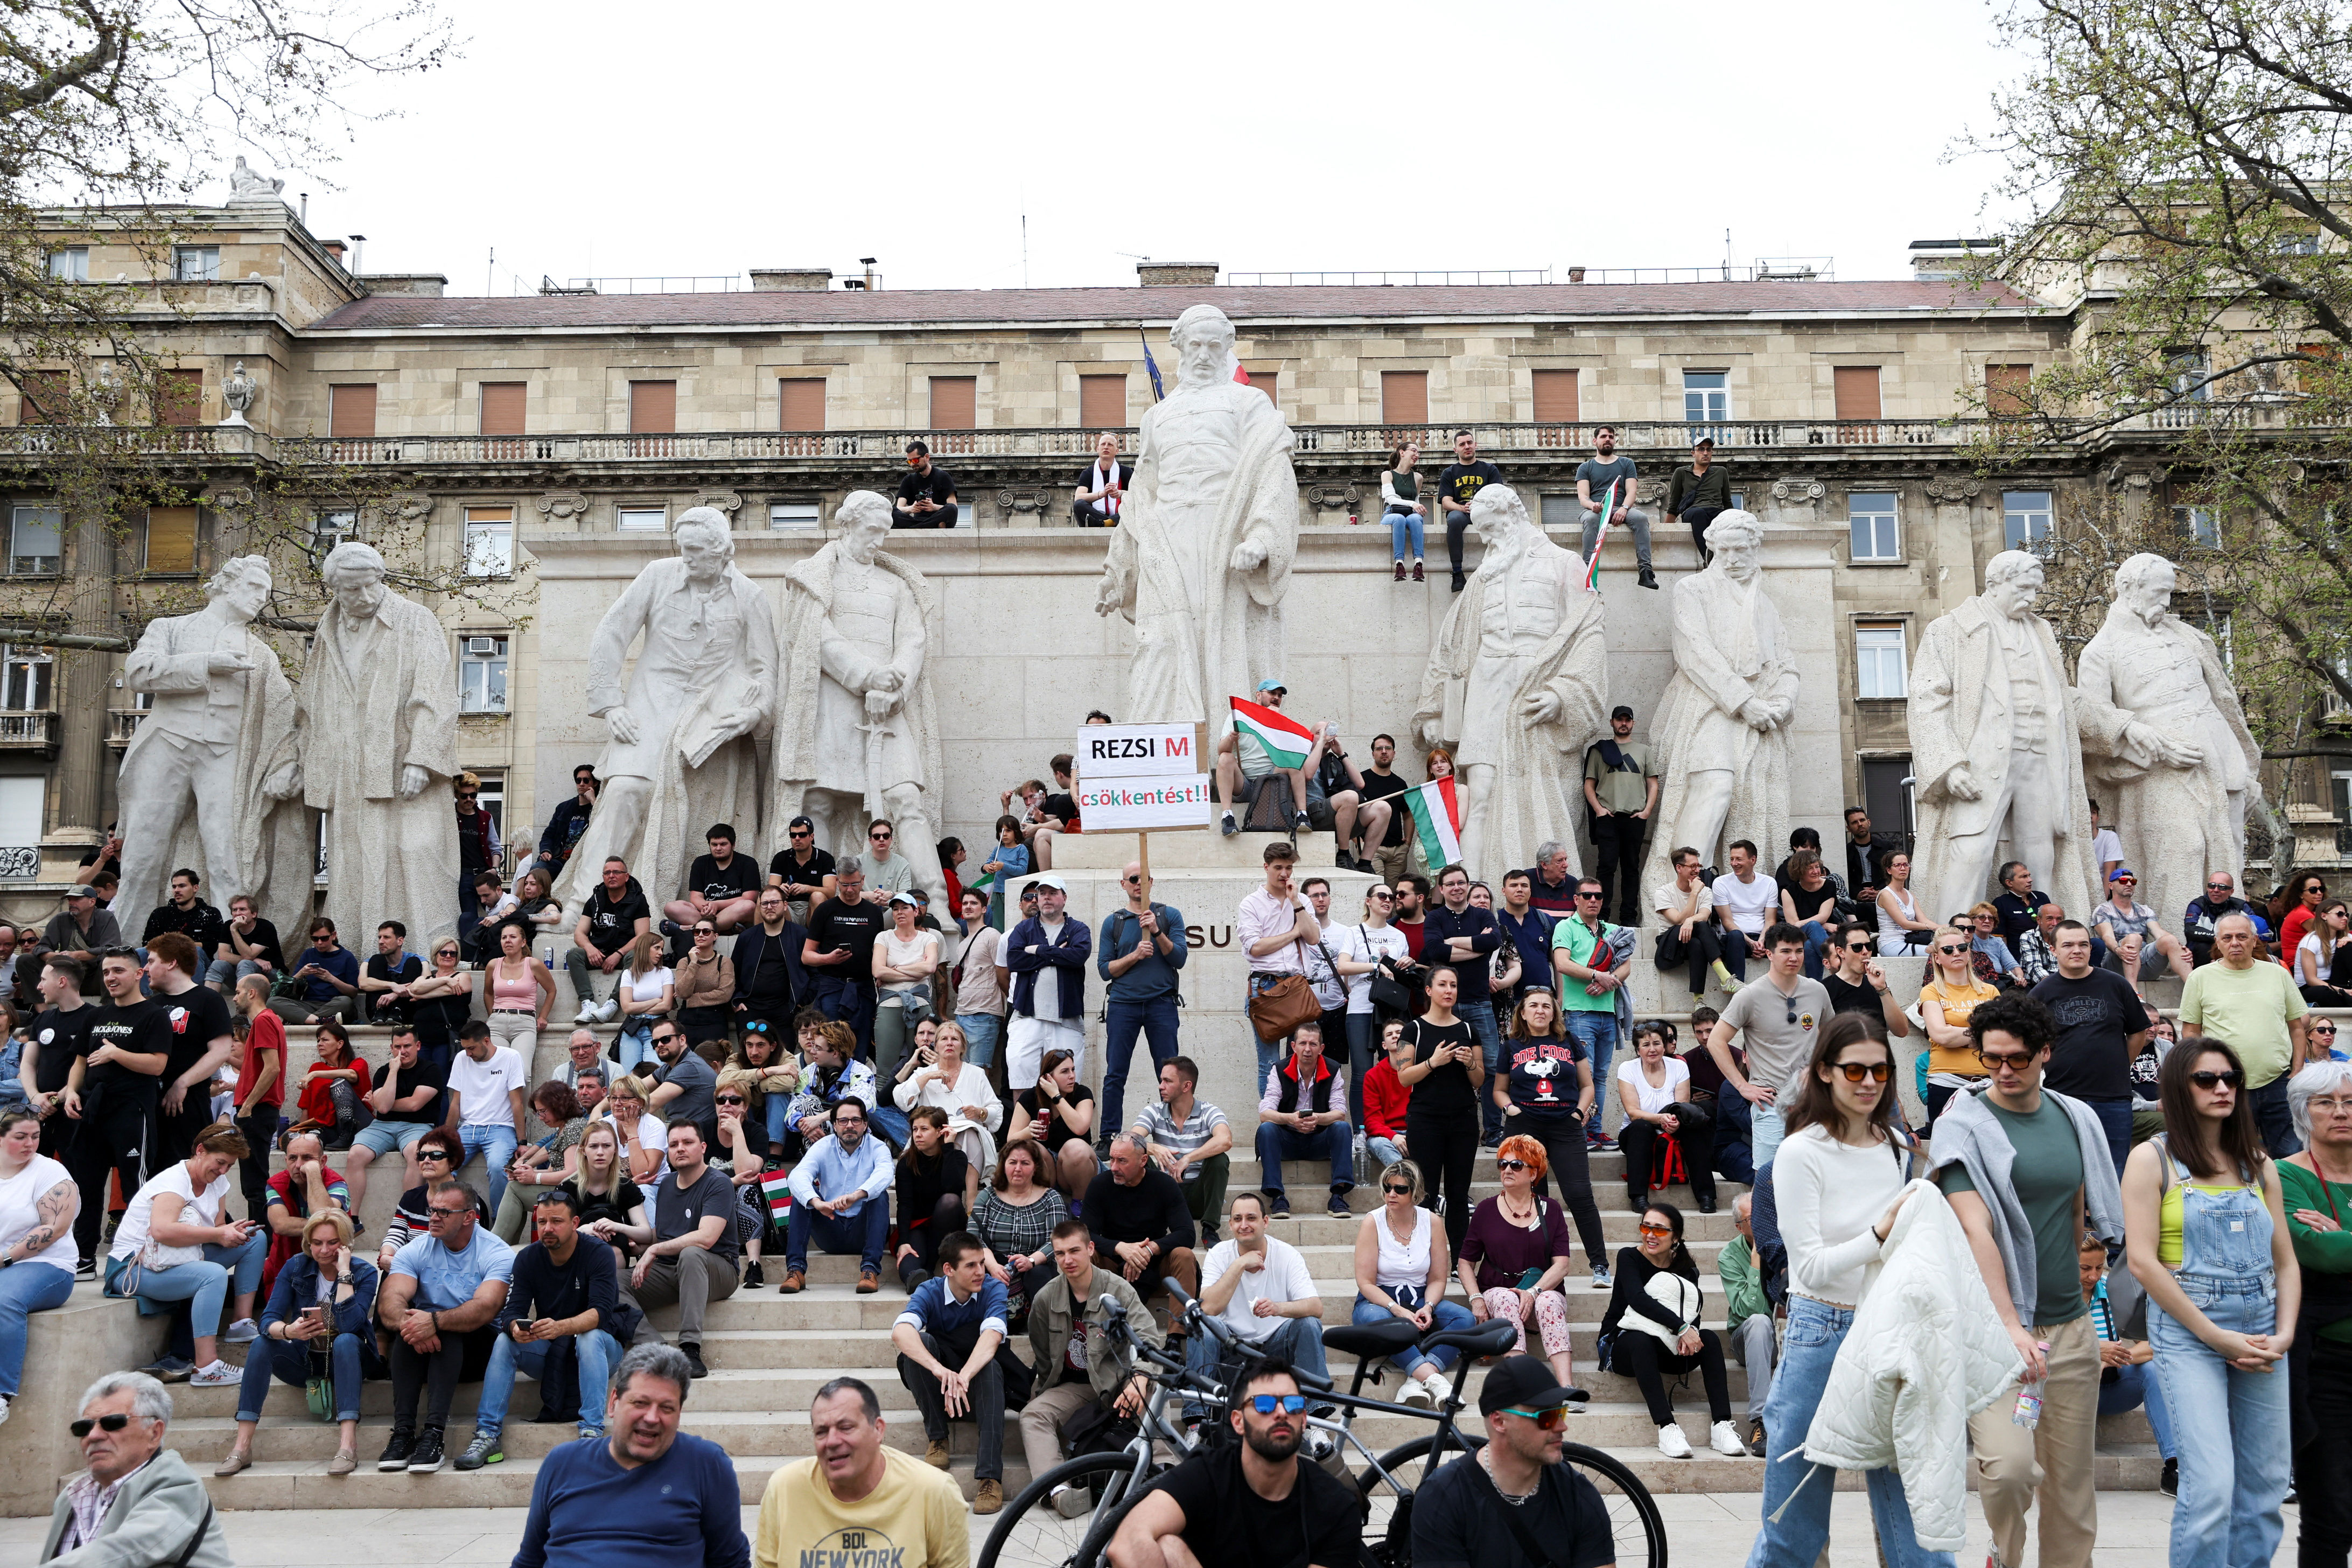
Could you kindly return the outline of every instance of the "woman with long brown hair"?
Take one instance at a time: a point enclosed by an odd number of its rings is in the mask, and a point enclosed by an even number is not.
[[[1421,447],[1409,439],[1398,443],[1381,479],[1383,519],[1391,531],[1394,582],[1405,582],[1405,551],[1409,540],[1412,551],[1412,581],[1424,581],[1423,555],[1428,503],[1419,497],[1417,468]]]

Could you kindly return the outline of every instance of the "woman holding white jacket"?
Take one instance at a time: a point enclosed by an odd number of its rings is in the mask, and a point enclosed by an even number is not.
[[[1801,1086],[1783,1104],[1784,1138],[1770,1169],[1773,1198],[1788,1258],[1790,1293],[1786,1338],[1762,1415],[1768,1448],[1760,1528],[1748,1560],[1749,1568],[1811,1568],[1828,1544],[1834,1474],[1817,1474],[1802,1451],[1840,1350],[1879,1270],[1882,1247],[1906,1199],[1914,1144],[1894,1115],[1898,1097],[1884,1025],[1875,1016],[1839,1012],[1822,1027]],[[1877,1537],[1888,1568],[1951,1568],[1953,1554],[1920,1548],[1899,1475],[1889,1468],[1865,1472]]]

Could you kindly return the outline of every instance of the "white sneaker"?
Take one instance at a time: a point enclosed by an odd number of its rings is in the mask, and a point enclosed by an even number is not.
[[[1049,1497],[1055,1511],[1062,1518],[1075,1520],[1086,1514],[1093,1506],[1093,1500],[1088,1488],[1066,1484],[1055,1488]]]
[[[248,1317],[232,1321],[223,1335],[225,1342],[232,1345],[250,1343],[259,1336],[256,1321]]]
[[[1670,1422],[1658,1429],[1658,1447],[1662,1454],[1668,1458],[1685,1458],[1693,1457],[1693,1451],[1678,1424]]]
[[[616,995],[604,1003],[596,1010],[595,1021],[602,1023],[611,1022],[618,1016],[620,1005]]]
[[[1425,1407],[1434,1407],[1433,1391],[1426,1381],[1416,1377],[1407,1377],[1405,1387],[1399,1396],[1399,1403],[1406,1405],[1416,1405]]]
[[[1716,1452],[1729,1457],[1747,1457],[1747,1448],[1731,1421],[1720,1421],[1713,1424],[1710,1430],[1709,1447]]]
[[[599,1011],[599,1004],[592,997],[583,1000],[572,1021],[576,1025],[584,1025],[594,1021]]]
[[[242,1383],[242,1373],[236,1368],[232,1367],[223,1360],[216,1359],[210,1365],[196,1370],[188,1379],[192,1386],[225,1386]]]

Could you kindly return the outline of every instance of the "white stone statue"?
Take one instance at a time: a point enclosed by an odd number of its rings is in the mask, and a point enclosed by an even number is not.
[[[247,424],[247,415],[257,397],[259,388],[257,381],[247,374],[245,363],[241,360],[235,363],[230,374],[223,382],[221,390],[224,403],[229,411],[223,425],[240,426]]]
[[[1584,751],[1605,731],[1607,665],[1601,599],[1585,588],[1583,562],[1545,536],[1512,488],[1492,483],[1479,491],[1471,505],[1471,525],[1484,550],[1483,561],[1446,616],[1424,674],[1413,722],[1415,731],[1430,746],[1454,740],[1457,770],[1467,791],[1462,842],[1465,865],[1496,868],[1534,865],[1536,846],[1549,839],[1574,846],[1580,820],[1580,788]]]
[[[284,189],[284,180],[263,175],[249,167],[246,158],[241,154],[236,156],[230,176],[232,201],[265,199],[279,196]]]
[[[123,669],[131,689],[150,693],[152,703],[124,752],[118,784],[122,879],[112,910],[135,928],[166,899],[170,871],[184,866],[199,870],[205,900],[222,910],[237,893],[251,895],[282,932],[303,919],[315,877],[314,840],[300,795],[294,692],[273,649],[250,627],[272,591],[272,570],[264,556],[233,558],[207,583],[205,610],[150,622]]]
[[[1996,894],[1994,873],[2003,859],[2020,859],[2032,873],[2034,884],[2075,918],[2085,918],[2098,900],[2075,704],[2054,634],[2032,607],[2043,584],[2042,563],[2032,553],[2009,550],[1994,556],[1986,565],[1984,591],[1928,625],[1911,666],[1906,712],[1913,760],[1917,848],[1912,882],[1923,917],[1940,920]]]
[[[732,564],[734,547],[729,519],[714,508],[698,507],[680,514],[673,532],[678,555],[648,563],[600,620],[589,642],[588,711],[604,720],[611,738],[594,767],[604,784],[578,852],[572,858],[557,896],[575,910],[597,883],[605,857],[617,854],[626,861],[656,907],[677,894],[709,826],[724,822],[736,828],[740,844],[757,844],[764,784],[756,749],[777,689],[779,668],[773,613],[760,588]],[[644,641],[624,690],[623,673],[629,648],[642,635]]]
[[[375,925],[391,919],[404,922],[412,950],[428,948],[436,934],[454,931],[458,904],[459,856],[453,801],[446,782],[454,775],[458,691],[448,635],[431,611],[387,588],[383,558],[369,544],[349,540],[331,550],[320,570],[331,596],[320,616],[298,695],[303,789],[309,805],[326,813],[327,890],[321,906],[348,948],[371,941]],[[299,930],[281,933],[299,943]]]
[[[917,882],[930,894],[933,912],[944,915],[944,881],[937,860],[937,818],[929,796],[943,777],[940,732],[927,662],[927,622],[932,601],[924,577],[878,547],[892,529],[891,502],[876,492],[860,490],[845,498],[837,515],[843,534],[785,573],[782,623],[786,677],[776,711],[771,852],[783,847],[782,826],[794,815],[807,814],[836,854],[866,854],[868,823],[884,818],[894,826],[894,854],[907,858]]]
[[[2177,574],[2168,560],[2144,552],[2126,560],[2114,574],[2114,601],[2102,627],[2080,655],[2076,677],[2090,783],[2140,880],[2139,898],[2169,920],[2202,893],[2205,876],[2225,870],[2244,886],[2245,813],[2261,801],[2260,752],[2211,637],[2169,611]],[[2117,710],[2109,725],[2095,721],[2092,703]]]
[[[1229,697],[1254,695],[1261,679],[1282,678],[1284,645],[1281,604],[1297,549],[1299,499],[1290,458],[1294,437],[1265,394],[1234,382],[1234,328],[1221,310],[1198,304],[1181,313],[1170,335],[1179,363],[1178,389],[1143,414],[1134,469],[1119,526],[1112,534],[1097,604],[1097,614],[1121,613],[1134,625],[1136,643],[1123,713],[1140,722],[1224,721]]]
[[[1706,542],[1712,558],[1704,571],[1678,581],[1672,592],[1674,671],[1653,726],[1654,763],[1664,784],[1641,885],[1645,893],[1672,882],[1671,850],[1694,846],[1706,865],[1727,866],[1724,845],[1746,838],[1767,863],[1785,847],[1790,813],[1790,727],[1798,691],[1798,670],[1777,610],[1765,590],[1759,557],[1763,526],[1752,513],[1725,510],[1709,524]]]

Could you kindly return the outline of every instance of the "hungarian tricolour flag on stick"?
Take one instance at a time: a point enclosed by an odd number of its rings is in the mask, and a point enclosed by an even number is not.
[[[1599,525],[1596,530],[1592,553],[1586,563],[1584,586],[1588,592],[1593,591],[1599,559],[1609,536],[1615,513],[1616,484],[1612,482],[1602,491]]]
[[[1462,818],[1454,778],[1450,775],[1423,784],[1406,793],[1405,800],[1412,814],[1425,865],[1436,868],[1459,863],[1462,858],[1460,837]]]
[[[1302,769],[1315,739],[1313,731],[1273,709],[1235,698],[1230,699],[1234,722],[1237,731],[1254,737],[1262,746],[1276,768]]]

